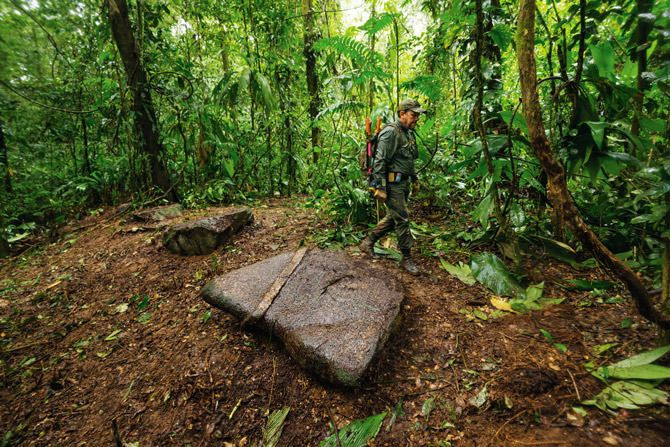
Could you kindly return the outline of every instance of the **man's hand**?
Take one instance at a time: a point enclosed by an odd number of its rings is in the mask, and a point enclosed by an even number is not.
[[[379,188],[374,190],[373,197],[378,201],[381,203],[385,202],[387,198],[387,194],[384,188]]]
[[[381,203],[385,202],[387,198],[387,194],[384,187],[379,187],[371,186],[369,189],[370,194],[372,198],[373,198]]]

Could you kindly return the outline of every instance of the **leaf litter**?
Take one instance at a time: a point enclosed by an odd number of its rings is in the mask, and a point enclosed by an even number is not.
[[[602,391],[602,382],[584,371],[584,358],[595,362],[652,343],[652,332],[635,330],[644,326],[627,300],[583,309],[574,305],[584,292],[561,289],[545,281],[539,301],[546,295],[565,298],[561,305],[544,307],[528,314],[479,306],[475,324],[465,325],[458,310],[477,300],[485,304],[494,298],[509,303],[520,295],[485,295],[481,287],[469,286],[448,274],[437,259],[416,258],[428,272],[420,279],[401,274],[392,258],[373,261],[391,274],[400,275],[407,288],[402,329],[393,335],[370,372],[367,386],[355,392],[325,386],[300,369],[274,340],[240,331],[237,319],[213,309],[211,317],[198,296],[199,286],[213,276],[266,258],[269,243],[292,249],[310,241],[310,233],[328,225],[297,203],[276,200],[255,209],[257,223],[217,253],[215,266],[210,257],[178,258],[165,253],[153,235],[92,229],[64,254],[56,244],[30,258],[24,267],[2,266],[2,278],[42,277],[47,285],[68,274],[68,284],[45,291],[45,299],[66,286],[68,294],[57,303],[28,301],[32,290],[10,290],[6,296],[19,310],[20,318],[3,319],[4,349],[24,348],[3,353],[6,366],[2,398],[10,404],[0,409],[1,425],[16,438],[39,446],[87,443],[102,445],[111,441],[111,415],[115,415],[124,444],[157,445],[200,442],[206,432],[211,444],[232,445],[261,443],[273,408],[292,408],[284,420],[278,445],[316,445],[333,435],[327,408],[332,408],[340,421],[362,421],[377,416],[366,424],[367,441],[376,445],[432,445],[447,440],[453,445],[472,446],[488,442],[496,434],[534,444],[549,440],[543,420],[574,412],[576,386],[586,399]],[[650,445],[661,445],[663,437],[650,426],[634,428],[597,411],[585,415],[623,440],[647,439]],[[568,445],[588,440],[597,445],[603,436],[585,424],[577,432],[558,429]],[[662,401],[654,389],[665,393],[666,385],[644,388],[640,379],[609,379],[635,385],[633,399]],[[555,281],[575,274],[570,267],[543,259],[543,270]],[[538,333],[537,324],[570,349],[562,354]],[[480,396],[486,385],[487,399],[479,409],[467,401]],[[467,274],[466,265],[445,255],[444,260]],[[538,289],[512,287],[535,299]],[[430,397],[434,403],[427,419],[421,410]],[[530,411],[511,419],[525,408],[542,408],[537,419]],[[615,344],[595,357],[594,345]],[[191,217],[215,213],[212,209],[187,212]],[[490,309],[508,314],[507,318],[495,319]],[[624,318],[633,321],[627,330],[618,328]],[[579,277],[589,281],[599,280],[580,270]],[[602,339],[598,327],[610,331],[607,339]],[[136,320],[145,313],[150,316],[144,323]],[[57,416],[67,407],[72,416]],[[116,228],[133,225],[119,221]],[[567,372],[574,373],[574,386]],[[193,281],[198,270],[202,279]]]

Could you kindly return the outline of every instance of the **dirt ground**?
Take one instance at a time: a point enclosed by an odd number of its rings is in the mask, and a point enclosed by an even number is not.
[[[654,446],[669,445],[670,413],[666,406],[607,415],[590,406],[586,418],[577,417],[571,408],[603,388],[584,368],[584,362],[607,363],[656,345],[657,330],[639,318],[628,298],[608,305],[592,300],[586,292],[571,292],[556,286],[555,279],[606,277],[599,270],[578,271],[542,256],[531,261],[547,284],[546,296],[566,298],[562,304],[529,314],[483,319],[463,313],[462,309],[490,311],[490,293],[481,286],[467,286],[440,269],[435,258],[419,257],[424,274],[417,278],[404,274],[391,259],[373,261],[401,279],[407,289],[400,330],[391,337],[361,389],[342,389],[322,383],[296,366],[277,341],[264,334],[240,328],[239,321],[201,301],[199,289],[214,276],[311,242],[313,233],[325,229],[325,221],[298,201],[272,200],[254,208],[256,222],[234,238],[234,242],[207,256],[179,257],[162,248],[160,231],[114,215],[114,208],[74,225],[89,227],[67,231],[54,243],[38,246],[0,266],[0,360],[2,368],[0,399],[0,433],[10,445],[41,446],[254,446],[259,444],[269,411],[290,407],[279,446],[315,446],[332,433],[331,416],[337,426],[384,411],[389,412],[373,446]],[[555,349],[538,331],[543,328],[567,348],[566,354]],[[217,208],[188,212],[172,221],[217,213]],[[592,347],[606,343],[618,343],[614,348],[595,358]],[[468,259],[460,253],[446,256],[451,263]],[[629,328],[620,327],[624,318],[633,319]],[[486,386],[486,400],[475,399]],[[346,248],[353,257],[360,255],[354,247]]]

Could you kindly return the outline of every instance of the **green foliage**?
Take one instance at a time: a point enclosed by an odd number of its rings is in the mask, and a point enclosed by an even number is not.
[[[263,433],[262,447],[275,447],[278,443],[281,437],[282,432],[285,420],[290,410],[290,407],[285,407],[281,409],[273,411],[268,417],[268,421]]]
[[[505,265],[495,254],[489,253],[482,253],[477,255],[472,256],[470,267],[475,278],[481,283],[489,288],[498,295],[511,296],[523,295],[524,291],[516,279],[514,279]]]
[[[387,412],[383,412],[376,415],[371,416],[365,419],[356,420],[338,430],[338,432],[328,437],[319,444],[320,447],[364,447],[368,445],[368,441],[376,437],[386,416]]]
[[[652,363],[670,352],[670,345],[668,345],[635,355],[608,366],[602,366],[591,372],[595,376],[609,385],[594,398],[582,402],[586,405],[594,405],[604,411],[610,411],[620,409],[638,409],[642,406],[656,404],[668,404],[668,393],[656,388],[662,380],[670,378],[670,368]],[[609,384],[609,379],[623,379]]]
[[[442,268],[454,276],[467,285],[474,285],[476,280],[469,265],[464,265],[461,261],[458,266],[451,264],[444,260],[445,259],[440,258],[440,264]]]
[[[430,111],[418,128],[422,189],[414,198],[440,216],[457,215],[449,231],[433,239],[438,252],[455,245],[454,237],[467,244],[483,243],[498,233],[492,189],[496,185],[507,217],[524,244],[541,245],[551,255],[577,266],[579,246],[569,234],[564,247],[550,241],[560,240],[545,208],[546,186],[528,140],[528,126],[518,100],[518,70],[513,39],[515,4],[484,9],[486,28],[482,61],[484,99],[482,112],[494,171],[490,173],[471,120],[477,89],[473,65],[475,13],[472,2],[425,2],[421,5],[428,27],[420,33],[414,11],[392,0],[383,9],[354,23],[339,14],[314,14],[310,25],[286,3],[232,1],[228,3],[137,3],[131,16],[154,104],[163,159],[180,200],[189,208],[305,193],[330,226],[317,240],[322,244],[353,244],[377,217],[358,176],[356,154],[363,142],[365,117],[393,119],[396,95],[415,97]],[[16,248],[27,242],[33,232],[87,215],[87,209],[130,201],[140,203],[161,193],[152,189],[151,159],[143,152],[134,122],[124,69],[104,15],[95,3],[73,4],[56,0],[31,6],[32,20],[10,3],[0,6],[0,81],[0,127],[7,143],[7,162],[0,156],[0,179],[9,179],[12,189],[0,187],[0,234]],[[663,242],[668,236],[670,181],[669,153],[670,47],[665,31],[670,23],[664,2],[656,3],[648,14],[638,15],[635,3],[592,2],[586,3],[587,30],[583,70],[579,85],[574,85],[579,47],[579,4],[561,1],[539,6],[536,47],[543,117],[553,149],[568,170],[569,188],[583,216],[611,251],[631,254],[627,262],[659,284]],[[639,117],[634,119],[638,89],[637,47],[647,54],[644,99]],[[312,97],[305,78],[312,53],[319,95]],[[637,44],[637,24],[646,21],[652,25],[647,43]],[[525,288],[509,297],[525,300]]]
[[[350,59],[357,67],[364,68],[377,68],[384,62],[383,55],[370,49],[362,43],[354,39],[347,36],[334,36],[329,38],[324,38],[318,41],[314,47],[317,50],[322,51],[328,49],[334,50]]]
[[[387,27],[392,24],[398,15],[391,13],[386,12],[379,15],[371,17],[367,20],[365,24],[358,28],[364,31],[370,36],[376,34]]]

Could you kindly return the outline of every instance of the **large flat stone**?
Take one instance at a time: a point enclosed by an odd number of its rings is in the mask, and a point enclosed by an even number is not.
[[[290,355],[303,367],[330,382],[347,385],[358,385],[367,369],[388,338],[397,321],[403,296],[400,284],[384,270],[375,268],[363,261],[356,261],[341,252],[314,249],[300,257],[293,253],[285,253],[218,277],[205,286],[202,291],[203,298],[212,305],[227,311],[242,319],[249,319],[262,328],[273,331],[283,342]],[[288,271],[292,272],[269,305],[267,291],[276,286],[275,278]],[[291,260],[300,261],[296,268],[291,267]],[[263,313],[259,315],[259,306]]]
[[[234,209],[224,214],[197,220],[185,222],[171,227],[165,234],[163,240],[165,246],[173,253],[184,255],[202,255],[211,253],[218,247],[229,241],[232,236],[239,232],[244,225],[253,221],[253,216],[250,209],[246,207]]]

